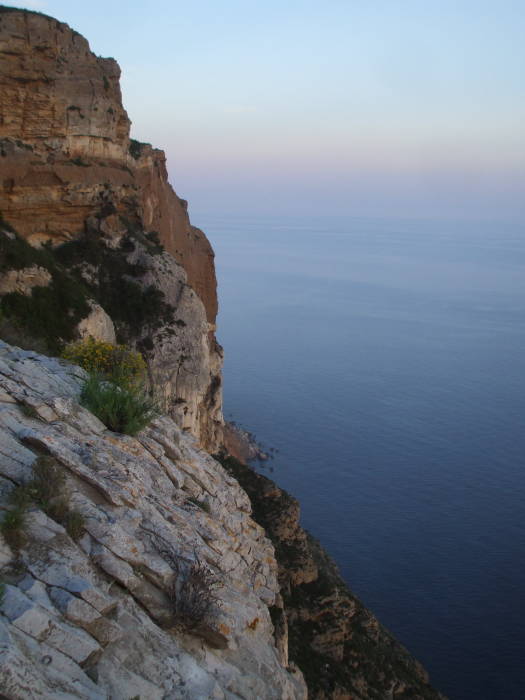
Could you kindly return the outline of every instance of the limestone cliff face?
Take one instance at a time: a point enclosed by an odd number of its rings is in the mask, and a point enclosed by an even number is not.
[[[51,239],[56,242],[73,237],[83,230],[86,217],[98,210],[103,192],[112,189],[112,198],[117,202],[134,191],[132,174],[126,170],[128,155],[130,122],[122,106],[119,83],[120,71],[115,60],[98,58],[90,51],[88,42],[65,24],[39,14],[0,8],[0,124],[2,184],[0,210],[22,235],[35,241]]]
[[[131,147],[135,162],[134,167],[135,177],[140,186],[141,204],[144,225],[147,230],[158,231],[164,247],[184,268],[187,274],[189,283],[201,298],[205,307],[208,321],[214,324],[218,308],[216,284],[214,269],[214,252],[204,233],[199,229],[191,225],[187,211],[187,202],[177,197],[168,182],[164,152],[153,148],[148,144],[141,144],[134,142]]]
[[[121,324],[114,318],[118,338],[140,348],[147,356],[151,381],[162,393],[167,410],[212,450],[218,447],[222,428],[221,397],[222,352],[214,337],[217,301],[213,251],[204,233],[190,224],[186,202],[178,198],[168,182],[164,152],[129,139],[130,121],[122,105],[118,64],[112,59],[96,58],[85,39],[63,23],[41,14],[0,7],[0,214],[4,221],[33,246],[50,240],[57,251],[67,242],[96,242],[115,259],[115,250],[125,257],[141,255],[146,275],[134,275],[134,282],[146,290],[152,285],[168,298],[174,312],[172,320]],[[111,314],[100,277],[99,254],[83,261],[75,259],[75,271],[82,274],[83,283],[91,283],[89,304]],[[133,248],[146,236],[159,240],[168,255],[161,266]]]
[[[55,506],[62,498],[83,517],[83,527],[74,541],[48,506],[36,500],[29,506],[20,549],[0,534],[0,695],[11,700],[66,697],[87,700],[128,700],[137,696],[149,700],[244,699],[306,700],[306,689],[300,670],[287,664],[285,649],[277,645],[271,613],[281,605],[274,550],[262,527],[251,518],[251,502],[235,480],[168,417],[158,418],[136,438],[112,433],[77,402],[84,371],[58,360],[8,346],[0,341],[0,523],[14,509],[13,493],[17,486],[31,480],[39,460],[46,460],[66,480],[53,495]],[[192,586],[181,593],[189,564],[201,562],[217,582],[210,612],[195,628],[180,627],[173,600],[191,601]]]
[[[2,30],[1,56],[2,66],[1,119],[2,137],[17,139],[33,146],[35,152],[47,156],[59,153],[70,157],[81,156],[111,160],[118,164],[126,161],[129,142],[129,120],[122,106],[119,83],[120,71],[115,60],[99,58],[91,53],[88,42],[80,35],[61,22],[39,14],[2,7],[0,11]]]

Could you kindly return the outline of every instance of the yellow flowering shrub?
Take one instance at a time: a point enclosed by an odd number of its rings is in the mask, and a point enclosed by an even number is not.
[[[105,341],[97,340],[90,336],[86,339],[68,344],[62,352],[62,357],[67,360],[79,365],[91,374],[101,375],[120,385],[127,386],[136,386],[144,380],[146,365],[141,354],[132,350],[124,345],[116,345]]]

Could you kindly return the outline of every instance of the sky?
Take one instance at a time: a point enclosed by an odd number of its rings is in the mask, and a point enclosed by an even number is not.
[[[117,58],[122,70],[123,102],[132,121],[132,136],[166,150],[170,179],[178,194],[190,201],[190,213],[225,215],[341,215],[416,218],[525,219],[525,0],[197,0],[105,1],[36,0],[9,4],[39,10],[68,23],[87,38],[95,54]]]

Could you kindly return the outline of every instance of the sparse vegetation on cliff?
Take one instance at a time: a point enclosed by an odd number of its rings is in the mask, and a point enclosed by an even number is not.
[[[204,639],[215,648],[225,648],[227,644],[226,639],[216,624],[217,613],[222,604],[219,593],[223,586],[222,580],[207,562],[203,561],[194,553],[194,560],[180,554],[172,542],[167,540],[157,532],[149,531],[150,540],[158,553],[169,565],[173,573],[165,590],[169,601],[169,625],[187,633],[194,634]]]
[[[176,572],[168,589],[168,594],[172,608],[175,624],[181,627],[187,631],[191,631],[200,625],[210,621],[217,603],[216,589],[220,586],[217,577],[207,565],[199,561],[188,564],[178,561],[175,562]]]
[[[147,425],[158,412],[157,403],[147,394],[144,384],[146,365],[142,355],[123,345],[116,345],[90,338],[70,344],[62,352],[62,357],[83,367],[90,375],[84,384],[81,395],[81,403],[99,418],[111,430],[124,434],[135,435]]]
[[[138,224],[122,220],[129,231],[117,249],[108,248],[98,231],[90,231],[85,235],[54,248],[48,245],[36,248],[19,236],[7,222],[0,218],[0,272],[38,267],[48,272],[51,278],[48,286],[35,286],[26,293],[12,291],[2,296],[2,318],[0,322],[0,336],[9,342],[31,349],[36,349],[53,354],[59,354],[64,345],[74,339],[78,323],[90,313],[89,299],[96,299],[111,317],[122,340],[129,341],[137,327],[153,329],[173,321],[174,309],[165,301],[163,292],[154,286],[140,284],[140,277],[146,272],[143,265],[127,261],[129,254],[134,252],[137,245],[141,245],[146,252],[154,256],[163,252],[157,232],[143,233]],[[90,275],[82,275],[88,266]]]
[[[134,139],[130,139],[129,148],[129,152],[133,159],[137,160],[140,158],[142,147],[144,144]]]
[[[90,163],[84,161],[80,156],[75,158],[70,161],[73,165],[76,165],[82,167],[90,167]]]
[[[133,387],[141,384],[144,379],[146,368],[146,364],[142,355],[121,344],[117,345],[90,337],[86,339],[69,344],[62,353],[63,358],[77,364],[90,373],[100,375],[104,378],[123,387]]]
[[[47,247],[39,248],[35,248],[17,234],[11,225],[3,219],[0,214],[0,229],[3,233],[0,237],[0,271],[4,272],[11,269],[20,269],[34,265],[40,266],[45,268],[51,270],[53,266],[53,255]]]
[[[64,343],[73,339],[77,324],[89,314],[88,293],[81,281],[72,278],[57,262],[51,249],[46,246],[38,249],[33,247],[3,222],[0,223],[4,233],[0,235],[0,272],[5,273],[10,270],[20,270],[34,266],[45,270],[50,274],[51,280],[47,286],[36,286],[26,294],[14,291],[3,295],[1,305],[0,334],[5,340],[30,348],[42,348],[54,354],[59,352]]]
[[[16,552],[25,544],[27,538],[26,531],[27,523],[26,518],[27,506],[15,503],[10,510],[5,512],[2,522],[0,524],[0,531],[8,545]]]
[[[76,540],[81,536],[84,528],[84,522],[83,515],[69,506],[69,494],[67,489],[63,467],[57,463],[54,458],[47,456],[40,456],[33,465],[33,478],[29,483],[18,488],[26,491],[28,500],[32,500],[50,517],[64,526],[69,535]]]
[[[137,245],[142,245],[147,253],[156,254],[162,251],[160,244],[143,233],[138,225],[123,219],[122,224],[129,230],[117,249],[108,248],[98,230],[91,230],[81,237],[63,244],[56,249],[57,259],[88,288],[91,294],[103,307],[115,324],[119,339],[127,343],[138,328],[156,329],[165,323],[172,323],[174,310],[165,300],[163,292],[154,286],[141,284],[140,279],[146,271],[142,264],[135,262],[130,262],[128,258],[135,250]]]
[[[91,375],[84,384],[81,395],[81,403],[101,420],[110,430],[130,435],[135,435],[148,425],[158,413],[157,403],[148,396],[142,387],[131,387],[121,386],[96,375]]]
[[[77,283],[55,270],[51,284],[47,287],[34,287],[29,295],[13,292],[5,295],[2,300],[2,310],[6,317],[12,323],[12,331],[20,330],[29,336],[43,339],[50,352],[54,354],[59,352],[63,344],[74,337],[75,329],[79,322],[89,314],[90,308],[87,302],[87,296],[83,289]]]
[[[198,499],[194,497],[188,497],[187,502],[199,508],[205,512],[209,514],[210,514],[211,511],[209,503],[206,501]]]
[[[30,481],[14,486],[9,495],[10,509],[6,512],[0,526],[0,530],[9,546],[16,551],[23,547],[27,540],[27,512],[32,503],[38,506],[51,518],[62,525],[73,539],[78,539],[84,531],[84,520],[82,514],[71,508],[69,504],[69,494],[66,488],[65,477],[63,469],[54,458],[47,456],[39,456],[33,466],[33,475]]]
[[[416,698],[432,700],[442,697],[430,686],[425,672],[418,662],[388,633],[346,586],[335,563],[324,551],[319,543],[299,525],[299,508],[296,500],[270,480],[233,457],[224,454],[214,456],[245,490],[251,500],[253,517],[264,529],[274,545],[279,569],[279,580],[288,625],[288,646],[290,658],[303,671],[310,696],[316,700],[327,700],[334,697],[379,698],[387,697],[391,687],[398,687],[397,698]],[[271,614],[276,631],[279,609],[274,609]]]

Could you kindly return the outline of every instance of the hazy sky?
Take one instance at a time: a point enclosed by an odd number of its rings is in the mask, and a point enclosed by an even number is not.
[[[124,103],[133,122],[132,135],[166,150],[171,180],[179,195],[190,200],[190,212],[257,214],[264,213],[483,217],[525,217],[525,0],[199,0],[187,1],[35,0],[30,3],[9,3],[40,10],[65,21],[85,36],[96,54],[115,57],[121,65]]]

